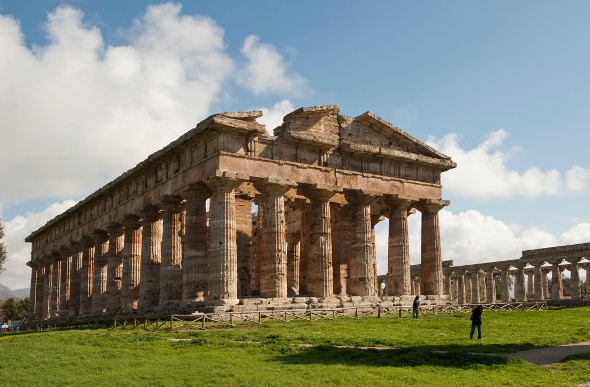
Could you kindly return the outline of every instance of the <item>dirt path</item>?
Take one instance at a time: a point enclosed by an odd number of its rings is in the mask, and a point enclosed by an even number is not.
[[[590,341],[584,341],[586,342],[537,349],[505,354],[498,354],[502,356],[514,359],[522,359],[531,363],[540,365],[541,364],[546,364],[558,362],[571,355],[581,354],[590,352]]]

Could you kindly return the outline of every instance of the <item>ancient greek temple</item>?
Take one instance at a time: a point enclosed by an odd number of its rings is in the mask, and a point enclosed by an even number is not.
[[[270,137],[264,125],[257,123],[261,111],[221,113],[210,116],[184,135],[32,233],[25,241],[32,242],[30,314],[34,321],[132,313],[175,313],[203,308],[214,311],[246,311],[267,308],[317,308],[379,302],[404,303],[412,298],[407,215],[421,211],[421,265],[420,288],[432,303],[449,301],[445,294],[438,212],[450,202],[442,199],[441,173],[457,166],[451,159],[370,112],[354,117],[340,115],[338,105],[300,108],[286,116]],[[379,299],[374,225],[387,217],[389,222],[387,295]]]

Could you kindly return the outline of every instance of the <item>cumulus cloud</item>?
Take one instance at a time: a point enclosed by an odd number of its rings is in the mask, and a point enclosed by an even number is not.
[[[458,135],[454,133],[444,136],[441,140],[430,136],[427,142],[432,146],[451,157],[459,165],[455,169],[445,172],[442,178],[445,189],[461,196],[482,200],[497,198],[510,198],[518,196],[529,198],[533,198],[541,196],[574,193],[582,193],[587,191],[590,178],[590,170],[575,166],[565,172],[565,177],[557,170],[542,171],[532,166],[523,173],[508,168],[507,163],[511,155],[517,148],[504,151],[499,148],[509,134],[503,129],[489,133],[486,139],[474,149],[466,150],[459,145]]]
[[[246,38],[241,50],[247,61],[243,68],[238,71],[237,78],[238,84],[251,89],[256,95],[267,94],[276,94],[280,95],[291,94],[299,94],[305,91],[307,80],[298,74],[294,73],[290,75],[287,71],[287,64],[284,58],[277,51],[273,45],[261,43],[258,36],[252,35]]]
[[[261,107],[254,110],[261,110],[264,115],[256,121],[266,125],[267,132],[271,135],[273,135],[273,129],[279,126],[283,123],[283,117],[287,114],[295,110],[294,106],[288,99],[283,99],[282,101],[275,103],[271,108],[267,108]]]
[[[30,287],[30,279],[31,269],[25,265],[30,260],[31,254],[31,245],[23,241],[28,235],[42,226],[48,221],[66,210],[76,204],[76,201],[70,200],[65,201],[53,204],[41,212],[35,213],[28,213],[23,216],[20,215],[9,221],[3,223],[3,227],[5,234],[4,240],[7,248],[7,260],[5,266],[6,270],[0,274],[0,283],[12,289],[25,288]]]
[[[520,225],[507,225],[503,222],[491,216],[487,216],[475,210],[470,210],[456,214],[446,210],[441,210],[439,214],[440,222],[442,254],[444,260],[453,260],[455,266],[486,262],[517,259],[521,257],[523,250],[535,249],[555,246],[590,242],[590,223],[581,223],[574,226],[557,236],[536,227],[532,227],[522,231]],[[419,212],[408,217],[408,224],[411,264],[420,264],[421,216]],[[387,266],[388,222],[384,221],[377,226],[376,233],[376,242],[379,274],[387,274]]]

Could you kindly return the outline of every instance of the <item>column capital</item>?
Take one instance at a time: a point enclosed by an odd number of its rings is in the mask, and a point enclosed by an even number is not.
[[[372,202],[376,197],[383,195],[382,192],[373,190],[364,189],[350,190],[348,189],[344,191],[345,193],[345,197],[348,202],[352,204],[358,205],[363,204],[368,204]]]
[[[104,243],[108,241],[108,235],[109,234],[104,231],[99,229],[95,229],[90,236],[95,242],[99,244]]]
[[[208,176],[203,182],[213,190],[230,189],[234,189],[238,187],[243,181],[249,180],[249,176],[242,173],[238,173],[226,171],[221,171],[217,170],[212,174]]]
[[[158,207],[152,205],[148,205],[143,207],[139,213],[142,219],[145,221],[151,222],[156,221],[162,218],[162,210]]]
[[[201,200],[205,200],[209,198],[212,194],[212,190],[208,185],[203,182],[197,182],[199,183],[189,185],[186,190],[179,193],[179,196],[188,201],[192,199]]]
[[[68,246],[72,253],[74,253],[78,252],[81,248],[82,246],[79,241],[71,241]]]
[[[183,206],[182,203],[182,198],[177,196],[171,195],[165,195],[162,200],[158,203],[158,207],[162,208],[164,211],[169,210],[177,212],[181,211]]]
[[[121,222],[126,229],[136,229],[140,228],[142,224],[141,220],[138,216],[134,215],[125,215],[124,219]]]
[[[384,199],[386,205],[390,207],[402,209],[410,207],[414,203],[415,203],[420,199],[416,196],[411,195],[395,194],[390,195],[385,195]]]
[[[37,268],[38,266],[38,264],[32,261],[29,261],[25,264],[28,266],[32,268],[33,269]]]
[[[328,200],[333,197],[336,193],[340,193],[343,191],[342,188],[336,186],[319,184],[313,184],[308,186],[303,189],[303,195],[311,199],[322,200]]]
[[[296,243],[300,242],[300,233],[298,232],[294,233],[287,233],[286,236],[286,241],[289,243]]]
[[[254,186],[257,190],[263,194],[275,193],[276,194],[283,194],[292,188],[296,187],[297,185],[293,180],[288,179],[273,177],[266,177],[255,182]]]
[[[62,260],[62,254],[57,250],[52,250],[50,254],[53,258],[53,260],[58,262]]]
[[[105,229],[109,235],[109,237],[117,237],[123,235],[124,231],[122,225],[118,223],[110,222],[105,228]]]
[[[95,244],[95,240],[89,236],[83,236],[79,242],[82,247],[93,247]]]
[[[72,249],[66,245],[63,245],[59,247],[59,252],[63,255],[65,256],[73,254],[72,253]]]
[[[436,213],[446,206],[450,205],[450,201],[448,200],[434,199],[431,198],[427,199],[421,199],[413,205],[421,212],[425,212]]]

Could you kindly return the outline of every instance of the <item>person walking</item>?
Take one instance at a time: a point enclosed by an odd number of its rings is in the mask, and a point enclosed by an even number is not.
[[[471,326],[470,339],[472,339],[474,334],[475,329],[477,328],[478,332],[478,339],[481,339],[482,319],[481,317],[483,312],[483,307],[480,305],[478,306],[472,310],[472,313],[470,319],[472,322]]]
[[[413,311],[413,319],[417,319],[419,316],[420,307],[420,303],[419,296],[416,296],[413,302],[412,313]]]

